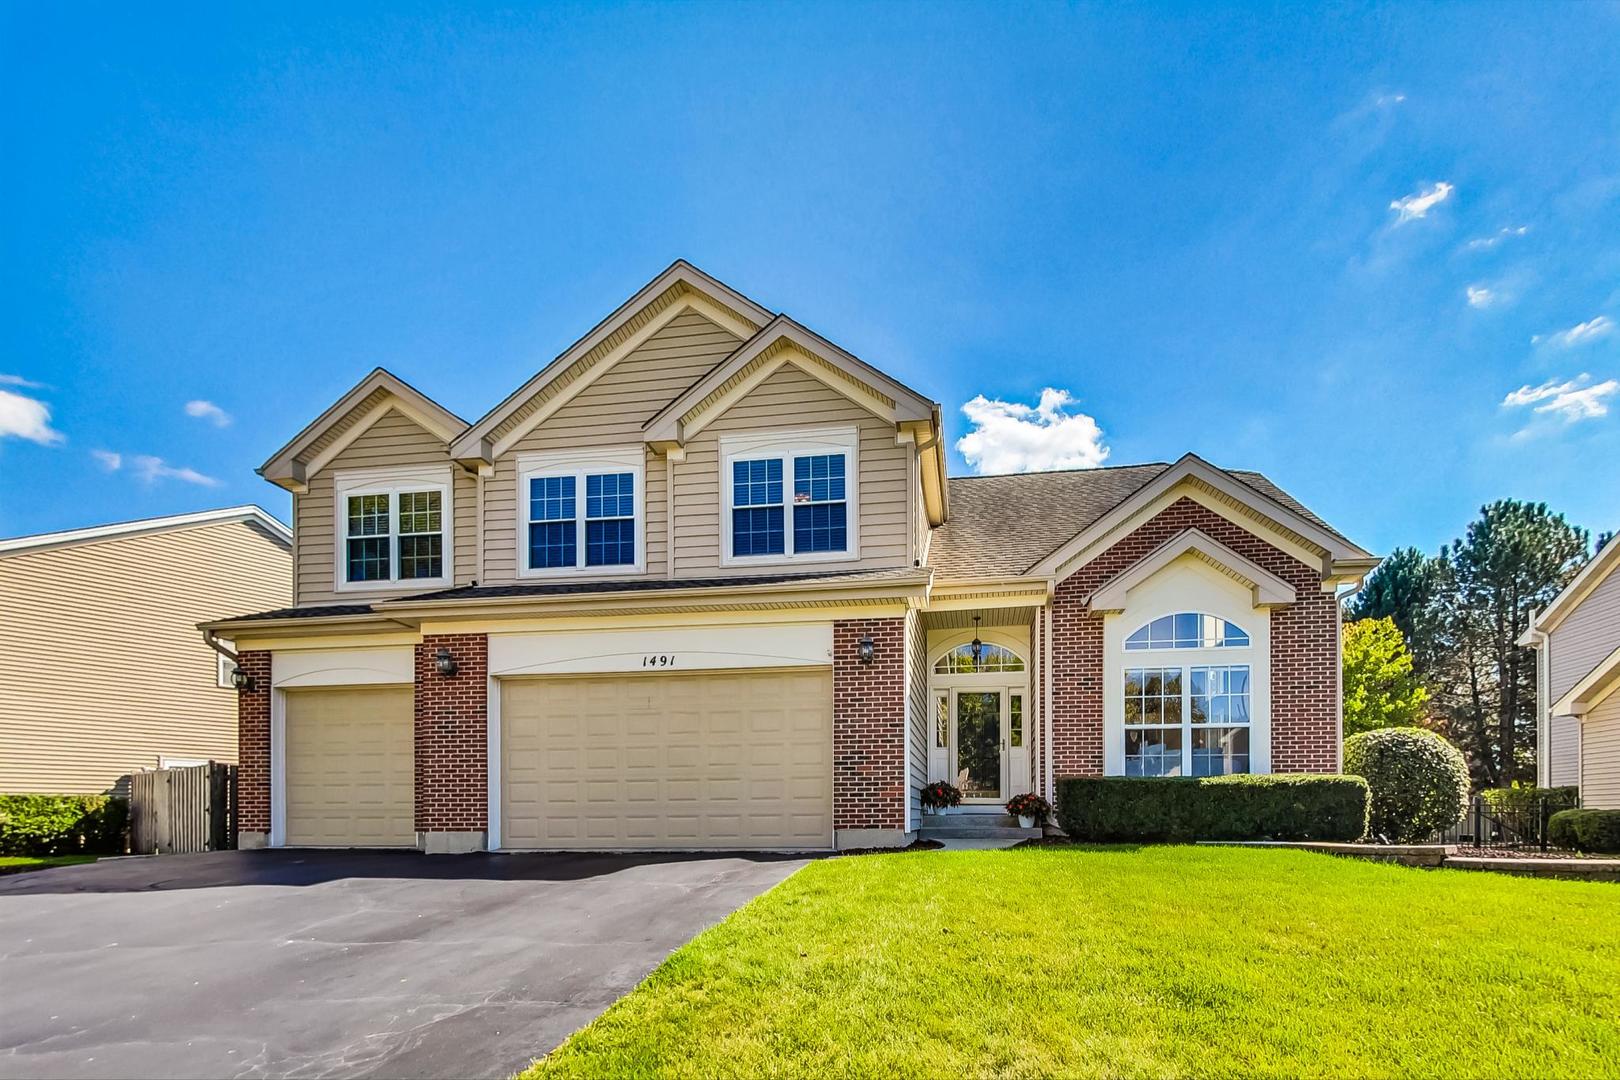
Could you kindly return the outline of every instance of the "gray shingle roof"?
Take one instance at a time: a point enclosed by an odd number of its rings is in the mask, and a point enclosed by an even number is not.
[[[1171,466],[1160,462],[1116,467],[974,477],[949,478],[950,519],[934,534],[928,562],[940,581],[1021,575]],[[1341,535],[1259,472],[1226,469],[1228,475],[1329,531]]]

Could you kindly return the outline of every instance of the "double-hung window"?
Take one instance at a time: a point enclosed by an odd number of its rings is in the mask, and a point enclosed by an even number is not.
[[[837,430],[734,437],[722,440],[722,484],[725,494],[723,562],[730,565],[764,562],[841,560],[856,557],[855,500],[856,439],[853,431]]]
[[[1247,632],[1220,617],[1191,613],[1179,613],[1152,620],[1124,640],[1127,658],[1123,673],[1123,763],[1126,776],[1209,776],[1250,772],[1250,736],[1253,722],[1251,664],[1242,661],[1252,642]],[[1224,660],[1223,650],[1242,650],[1232,654],[1233,663],[1212,662],[1212,654]]]
[[[342,591],[381,588],[398,585],[428,586],[449,584],[451,573],[449,523],[452,519],[449,475],[379,470],[374,472],[341,474],[335,480],[337,590]]]
[[[545,576],[579,573],[615,574],[640,571],[643,567],[643,452],[639,448],[607,452],[530,456],[519,460],[520,575]]]

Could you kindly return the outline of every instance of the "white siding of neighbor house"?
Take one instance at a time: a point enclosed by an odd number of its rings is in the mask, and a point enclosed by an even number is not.
[[[1550,633],[1547,647],[1550,651],[1550,700],[1556,702],[1620,644],[1620,571],[1613,571]]]
[[[251,523],[223,522],[0,556],[0,793],[94,794],[110,790],[128,772],[158,766],[160,756],[237,760],[237,692],[218,685],[218,655],[203,642],[198,622],[288,606],[291,601],[291,556],[284,542]]]
[[[1598,704],[1582,721],[1581,742],[1581,796],[1583,808],[1620,809],[1620,691],[1616,691]]]
[[[1548,785],[1553,786],[1574,786],[1579,782],[1580,770],[1580,720],[1571,716],[1558,716],[1549,719],[1549,762]]]
[[[364,596],[335,590],[336,552],[334,494],[337,475],[348,470],[410,465],[445,467],[455,479],[452,493],[454,582],[466,585],[476,574],[476,478],[451,462],[446,443],[399,411],[389,411],[308,481],[308,492],[294,496],[295,570],[297,605],[304,606],[328,603],[363,602]],[[442,589],[443,585],[414,588],[404,584],[391,596]]]
[[[483,584],[504,584],[517,580],[520,541],[517,514],[518,455],[525,452],[642,445],[645,422],[742,344],[739,339],[703,316],[689,311],[677,317],[519,441],[513,450],[496,460],[493,476],[486,481],[484,514],[485,552]],[[646,451],[644,503],[646,574],[657,577],[666,574],[667,514],[665,462],[661,456]]]
[[[758,567],[721,567],[721,531],[724,496],[719,483],[719,439],[734,433],[829,426],[852,427],[859,430],[858,466],[859,559],[818,563],[794,561],[791,568],[808,572],[843,568],[910,566],[913,541],[907,530],[911,447],[897,444],[893,423],[877,417],[795,365],[784,364],[688,443],[686,460],[675,466],[676,504],[676,577],[703,577],[758,573]]]

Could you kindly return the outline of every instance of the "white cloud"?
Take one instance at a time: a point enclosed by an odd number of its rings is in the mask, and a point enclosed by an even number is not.
[[[1594,384],[1589,374],[1583,373],[1574,378],[1563,381],[1551,380],[1534,387],[1527,384],[1507,395],[1502,402],[1502,407],[1513,409],[1529,407],[1534,415],[1560,421],[1566,426],[1582,420],[1600,418],[1608,414],[1608,400],[1620,392],[1620,380],[1610,379]],[[1518,433],[1522,437],[1533,429],[1528,427]]]
[[[1468,250],[1486,250],[1494,248],[1505,240],[1514,237],[1521,237],[1527,234],[1530,229],[1526,224],[1514,227],[1503,227],[1490,236],[1474,238],[1465,245]]]
[[[1566,330],[1549,335],[1536,335],[1531,338],[1532,344],[1540,344],[1544,343],[1561,348],[1570,348],[1591,342],[1602,338],[1613,332],[1616,326],[1615,322],[1607,316],[1600,315],[1592,319],[1578,324]]]
[[[0,385],[7,385],[30,389],[46,389],[46,385],[14,374],[0,373]]]
[[[97,449],[91,451],[91,455],[108,471],[117,471],[122,468],[123,459],[120,453]]]
[[[1500,295],[1484,285],[1471,285],[1466,287],[1466,295],[1469,306],[1478,309],[1485,309],[1499,301]]]
[[[209,487],[219,486],[220,481],[188,467],[172,466],[159,457],[148,455],[137,455],[130,459],[131,469],[135,476],[143,483],[152,484],[165,479],[174,479],[193,484]]]
[[[8,390],[0,390],[0,438],[13,436],[47,446],[66,441],[64,435],[50,427],[50,408],[43,402]]]
[[[218,427],[225,427],[232,423],[233,417],[219,406],[207,400],[191,400],[184,405],[184,413],[190,417],[207,420]]]
[[[1380,107],[1389,107],[1406,101],[1406,94],[1397,92],[1395,93],[1383,94],[1375,97],[1375,104]]]
[[[1427,190],[1400,198],[1391,202],[1388,207],[1398,213],[1397,224],[1426,217],[1430,210],[1440,203],[1448,199],[1455,189],[1452,184],[1442,181]]]
[[[1015,473],[1098,466],[1110,455],[1101,430],[1092,416],[1066,410],[1076,400],[1065,390],[1044,388],[1035,406],[977,396],[961,407],[974,428],[956,442],[956,448],[977,474]]]

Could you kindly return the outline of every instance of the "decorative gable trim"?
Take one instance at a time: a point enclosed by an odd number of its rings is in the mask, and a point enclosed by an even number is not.
[[[1620,688],[1620,647],[1617,647],[1552,706],[1550,712],[1552,716],[1570,716],[1583,717]]]
[[[1252,590],[1254,607],[1269,609],[1293,604],[1297,598],[1296,590],[1288,582],[1196,528],[1188,528],[1170,539],[1095,590],[1089,598],[1091,610],[1114,612],[1125,610],[1129,591],[1146,581],[1183,556],[1190,554]]]
[[[933,420],[935,404],[782,314],[778,316],[723,362],[648,420],[644,427],[647,442],[662,447],[683,445],[780,367],[789,362],[891,424]]]
[[[456,458],[491,463],[627,355],[684,311],[695,311],[743,340],[771,321],[771,313],[683,260],[678,260],[457,438],[450,451]]]
[[[370,373],[256,470],[262,477],[296,494],[307,490],[307,481],[391,410],[396,410],[447,443],[467,427],[465,421],[380,366]]]
[[[1317,558],[1325,587],[1344,581],[1358,581],[1380,561],[1365,550],[1240,481],[1190,452],[1028,570],[1029,575],[1064,579],[1106,547],[1111,536],[1128,530],[1128,525],[1162,497],[1179,488],[1192,488],[1214,509],[1230,517],[1250,517],[1275,530]]]
[[[1518,641],[1520,646],[1534,646],[1536,635],[1547,635],[1557,628],[1592,592],[1620,567],[1620,537],[1604,546],[1544,610],[1534,615],[1528,628]]]

